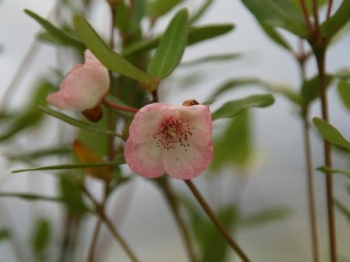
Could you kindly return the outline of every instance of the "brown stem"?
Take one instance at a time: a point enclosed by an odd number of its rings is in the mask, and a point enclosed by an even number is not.
[[[333,176],[329,173],[325,173],[326,183],[326,192],[327,208],[328,224],[330,248],[330,256],[331,262],[337,262],[336,245],[336,237],[335,218],[335,214],[333,206]],[[318,70],[319,76],[319,82],[321,101],[321,105],[322,117],[324,121],[329,122],[328,108],[327,87],[327,83],[325,65],[326,52],[326,48],[320,48],[314,50],[315,55],[317,63]],[[325,166],[329,168],[333,168],[332,167],[331,146],[329,142],[324,139],[324,158]]]
[[[198,261],[195,254],[190,238],[189,234],[187,230],[184,222],[180,214],[177,200],[176,199],[172,189],[168,180],[169,179],[161,179],[163,180],[158,180],[169,206],[171,210],[178,228],[181,234],[185,248],[191,262],[195,262]]]
[[[315,23],[315,26],[316,34],[319,34],[320,25],[319,20],[318,5],[318,1],[316,0],[312,0],[312,5],[313,15]]]
[[[82,185],[82,189],[86,196],[94,203],[96,210],[96,212],[100,219],[105,223],[115,240],[119,243],[121,247],[126,253],[130,259],[130,260],[134,262],[138,262],[138,260],[132,251],[127,243],[119,233],[117,230],[105,214],[103,208],[87,189],[84,185]]]
[[[313,27],[310,21],[309,17],[309,13],[307,9],[307,7],[305,1],[306,0],[300,0],[301,8],[302,8],[302,12],[304,16],[304,17],[309,33],[310,38],[313,34]]]
[[[311,234],[312,243],[313,259],[314,262],[319,262],[319,248],[318,244],[317,223],[315,201],[314,183],[313,178],[313,169],[311,153],[311,148],[309,128],[309,124],[306,113],[303,117],[303,126],[304,146],[306,162],[306,167],[307,191],[308,201],[309,209],[308,207],[309,213],[309,218]]]
[[[330,18],[332,10],[333,2],[333,0],[329,0],[328,2],[328,6],[327,10],[326,19]]]
[[[250,262],[249,258],[247,256],[237,243],[234,240],[225,228],[215,213],[200,193],[194,184],[191,180],[185,180],[185,182],[189,188],[192,193],[195,197],[203,209],[209,217],[220,232],[230,246],[238,255],[241,259],[242,261],[246,262]]]
[[[96,247],[99,234],[101,228],[102,222],[101,218],[99,217],[96,223],[92,238],[91,244],[89,249],[88,260],[86,261],[91,262],[95,261],[94,260],[94,255]],[[108,183],[106,182],[104,186],[104,195],[103,200],[101,205],[101,209],[104,213],[106,203],[108,198]]]
[[[111,108],[113,108],[119,110],[135,113],[138,112],[138,109],[133,107],[119,105],[109,101],[106,98],[105,100],[104,98],[103,103]]]

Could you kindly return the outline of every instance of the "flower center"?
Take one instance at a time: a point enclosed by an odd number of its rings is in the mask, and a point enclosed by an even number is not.
[[[171,117],[168,117],[162,121],[159,127],[158,131],[151,136],[157,141],[157,147],[162,148],[168,150],[177,148],[175,146],[181,146],[186,151],[190,145],[188,141],[190,136],[192,136],[191,128],[193,131],[194,127],[190,127],[190,125],[185,121]]]

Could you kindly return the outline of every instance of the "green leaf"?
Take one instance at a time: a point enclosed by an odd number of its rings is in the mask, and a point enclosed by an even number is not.
[[[99,126],[82,121],[76,119],[46,107],[39,106],[39,109],[47,114],[59,119],[73,126],[92,132],[116,136],[122,138],[121,135],[117,134],[113,131],[106,129],[103,128]]]
[[[170,75],[180,62],[184,52],[187,41],[187,35],[188,13],[187,9],[182,9],[174,16],[161,39],[161,40],[153,58],[151,60],[147,70],[148,74],[157,79],[162,79]]]
[[[350,170],[335,169],[324,166],[320,166],[322,167],[318,167],[317,170],[326,174],[340,174],[346,176],[348,178],[350,178]]]
[[[230,54],[226,54],[210,55],[193,60],[181,63],[181,66],[191,66],[205,63],[212,62],[216,62],[231,61],[242,57],[243,56],[239,53],[234,53]]]
[[[332,16],[321,25],[321,32],[324,37],[328,39],[329,39],[335,35],[342,27],[346,25],[346,24],[350,19],[350,0],[343,0],[340,6],[333,16]]]
[[[215,152],[213,160],[210,167],[214,172],[226,166],[227,167],[236,166],[242,169],[248,167],[251,160],[252,154],[252,133],[251,120],[249,110],[246,110],[239,114],[234,120],[230,122],[228,126],[222,134],[216,139],[214,141]]]
[[[303,100],[304,103],[309,103],[318,98],[320,94],[319,90],[320,90],[319,82],[319,78],[318,75],[317,75],[312,78],[305,81],[302,85],[301,89],[301,93]],[[330,85],[333,79],[333,76],[329,75],[327,75],[326,78],[326,83],[327,87]]]
[[[350,221],[350,211],[343,203],[336,199],[334,199],[334,203],[336,207],[345,217],[348,221],[349,223]]]
[[[237,79],[232,79],[227,81],[216,89],[216,91],[209,97],[216,97],[226,92],[234,89],[238,87],[243,87],[247,85],[255,86],[259,86],[269,91],[279,94],[283,95],[291,101],[299,105],[301,104],[301,98],[291,87],[278,83],[274,83],[261,80],[257,78],[235,78]]]
[[[350,150],[350,144],[335,127],[320,118],[316,117],[314,119],[313,117],[313,122],[320,134],[328,141],[333,144],[344,148],[348,150]]]
[[[267,0],[263,1],[259,0],[241,0],[244,4],[256,18],[259,22],[274,27],[279,27],[284,29],[296,35],[306,39],[308,37],[308,33],[304,18],[300,10],[295,5],[292,0]]]
[[[164,15],[173,9],[176,5],[177,5],[184,1],[182,0],[166,0],[168,1],[160,0],[156,0],[152,1],[149,1],[149,3],[146,10],[146,15],[149,17],[154,18],[159,17]]]
[[[261,27],[268,37],[277,44],[282,47],[289,51],[293,51],[291,47],[284,37],[273,27],[266,24],[262,22],[258,21],[259,22]]]
[[[336,77],[341,79],[342,80],[349,80],[350,78],[350,67],[347,67],[343,68],[337,71],[334,75]]]
[[[229,32],[234,29],[234,24],[216,24],[214,25],[209,25],[197,27],[190,27],[188,30],[188,37],[187,46],[191,45],[207,40],[220,36]],[[139,54],[139,53],[151,50],[157,47],[160,41],[161,37],[159,36],[150,40],[144,40],[135,43],[126,48],[123,53],[124,56],[129,56]]]
[[[283,219],[290,215],[292,213],[291,212],[288,208],[284,207],[271,207],[264,210],[260,211],[241,219],[240,223],[242,227],[245,227],[250,228],[253,226],[260,226],[267,223],[273,222],[277,220]]]
[[[343,103],[348,110],[350,110],[350,83],[345,81],[339,81],[337,86],[337,90],[340,98]]]
[[[215,1],[211,0],[207,0],[202,3],[202,4],[194,14],[192,15],[191,16],[189,23],[192,24],[194,23],[202,17],[206,12],[212,4]]]
[[[74,202],[70,202],[67,199],[60,197],[47,196],[35,194],[18,193],[8,192],[4,193],[0,192],[0,197],[8,197],[19,198],[26,201],[46,201],[60,203],[68,204],[74,208],[79,208],[82,210],[88,211],[88,212],[92,213],[93,211],[84,206],[78,206],[74,200]]]
[[[64,203],[68,211],[76,216],[80,217],[85,214],[85,212],[87,208],[84,201],[82,190],[75,182],[72,176],[72,174],[61,174],[59,177],[59,183],[58,183],[60,194],[61,192],[61,197],[67,201],[67,202]],[[74,206],[70,204],[74,203]]]
[[[0,242],[6,240],[7,240],[11,238],[11,233],[8,229],[2,228],[0,228]]]
[[[254,95],[238,100],[231,101],[226,103],[212,114],[212,119],[214,120],[222,118],[231,118],[236,116],[241,112],[247,109],[254,107],[260,107],[260,108],[269,106],[273,104],[274,102],[274,98],[271,94],[267,94],[265,95]]]
[[[140,82],[147,86],[152,86],[149,88],[154,88],[154,84],[152,84],[152,78],[142,71],[136,67],[122,56],[114,52],[106,45],[100,37],[94,30],[90,24],[81,16],[75,16],[74,21],[76,29],[79,35],[84,43],[91,51],[101,62],[105,66],[112,71],[128,77]]]
[[[34,231],[32,232],[31,243],[33,249],[37,256],[39,256],[48,246],[49,245],[52,233],[51,230],[52,232],[51,226],[48,220],[44,219],[40,219],[37,223],[34,228]]]
[[[11,171],[11,173],[17,173],[30,171],[34,171],[53,170],[66,170],[77,169],[96,168],[106,166],[115,166],[120,165],[125,163],[124,157],[120,157],[118,158],[112,162],[107,162],[88,164],[68,164],[58,165],[46,166],[23,169],[20,169]]]
[[[126,5],[124,0],[118,2],[117,8],[115,8],[115,23],[116,27],[120,30],[122,34],[127,34],[130,32],[131,28],[131,21],[128,7]]]
[[[314,1],[312,0],[305,0],[306,7],[308,11],[308,12],[311,16],[313,13],[313,5]],[[316,2],[319,8],[323,7],[328,1],[329,0],[317,0]],[[298,0],[292,0],[295,5],[295,7],[296,5],[301,12],[302,10],[302,8],[300,2],[302,1]]]
[[[35,13],[31,11],[26,9],[24,12],[31,17],[37,21],[47,32],[51,39],[63,45],[72,46],[78,48],[79,50],[83,50],[86,48],[85,47],[82,42],[78,40],[78,39],[59,28],[53,25],[48,21]]]

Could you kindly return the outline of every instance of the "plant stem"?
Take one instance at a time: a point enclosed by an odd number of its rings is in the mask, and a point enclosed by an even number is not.
[[[215,213],[200,193],[194,184],[191,180],[185,180],[185,182],[189,188],[192,193],[195,197],[203,209],[223,236],[232,249],[236,252],[243,262],[250,262],[249,258],[247,256],[244,252],[231,236],[219,219]]]
[[[317,222],[315,202],[315,196],[314,185],[313,172],[312,155],[311,151],[310,130],[308,111],[309,111],[309,103],[303,103],[301,106],[303,127],[304,149],[305,156],[306,162],[305,172],[306,180],[306,193],[308,200],[309,221],[310,225],[310,231],[312,247],[312,256],[314,262],[319,262],[319,247],[318,243]],[[302,39],[300,39],[299,44],[299,54],[295,54],[295,59],[299,62],[300,76],[304,84],[306,80],[306,72],[305,63],[308,55],[305,51],[304,47],[304,43]]]
[[[120,245],[122,248],[126,253],[130,259],[130,260],[134,262],[138,262],[138,260],[127,243],[119,233],[117,230],[105,214],[105,213],[102,207],[98,202],[86,188],[83,184],[82,186],[82,190],[90,200],[94,203],[95,207],[95,212],[99,217],[106,225],[114,238]]]
[[[301,8],[302,8],[302,12],[304,16],[304,19],[306,23],[310,37],[313,33],[313,28],[310,21],[309,17],[309,13],[306,5],[305,0],[300,0]]]
[[[332,11],[333,1],[334,0],[329,0],[328,2],[328,6],[327,11],[326,18],[327,20],[330,16]]]
[[[336,237],[335,218],[335,214],[333,204],[333,176],[329,173],[325,173],[326,183],[326,190],[327,208],[328,224],[330,248],[330,258],[332,262],[337,262],[336,245]],[[325,67],[326,49],[325,47],[313,50],[316,58],[319,76],[319,81],[321,101],[321,105],[322,117],[324,121],[329,122],[328,108],[327,87],[327,83]],[[324,139],[324,158],[325,166],[331,169],[332,167],[331,146],[329,142]]]
[[[135,113],[138,112],[138,109],[133,107],[119,105],[111,102],[106,99],[105,100],[104,98],[103,103],[111,108],[113,108],[119,110]]]
[[[171,187],[168,179],[164,178],[164,180],[162,177],[162,180],[157,180],[164,194],[168,204],[171,210],[183,240],[183,243],[187,252],[189,258],[191,262],[195,262],[198,261],[195,254],[192,244],[190,240],[190,237],[185,224],[180,214],[177,200],[176,199],[173,191]]]
[[[101,228],[102,222],[101,218],[99,217],[96,223],[92,238],[91,244],[89,249],[88,260],[86,261],[91,262],[95,261],[94,260],[94,254],[96,247],[99,233]],[[104,186],[104,194],[103,201],[101,205],[101,209],[103,210],[104,213],[106,203],[108,198],[108,183],[106,182]]]
[[[310,227],[311,233],[312,244],[313,256],[313,262],[319,262],[319,248],[318,244],[317,221],[316,217],[315,198],[314,186],[313,175],[313,169],[311,153],[311,148],[309,128],[309,123],[307,115],[303,115],[303,126],[304,146],[306,162],[306,171],[307,187],[307,191],[309,210]]]

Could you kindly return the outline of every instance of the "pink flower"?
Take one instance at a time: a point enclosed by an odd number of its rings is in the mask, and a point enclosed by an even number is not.
[[[108,70],[100,62],[89,50],[85,50],[85,64],[77,64],[67,75],[60,85],[60,89],[58,92],[48,95],[47,101],[53,105],[61,109],[79,109],[81,110],[94,108],[106,94],[109,89],[110,82]]]
[[[130,126],[130,134],[125,146],[124,154],[126,162],[132,171],[144,177],[151,178],[156,178],[166,173],[174,178],[184,180],[191,179],[199,175],[207,168],[211,161],[213,156],[212,135],[212,124],[210,111],[208,106],[201,105],[187,106],[174,106],[166,104],[157,103],[153,103],[142,108],[136,113],[133,121]]]

